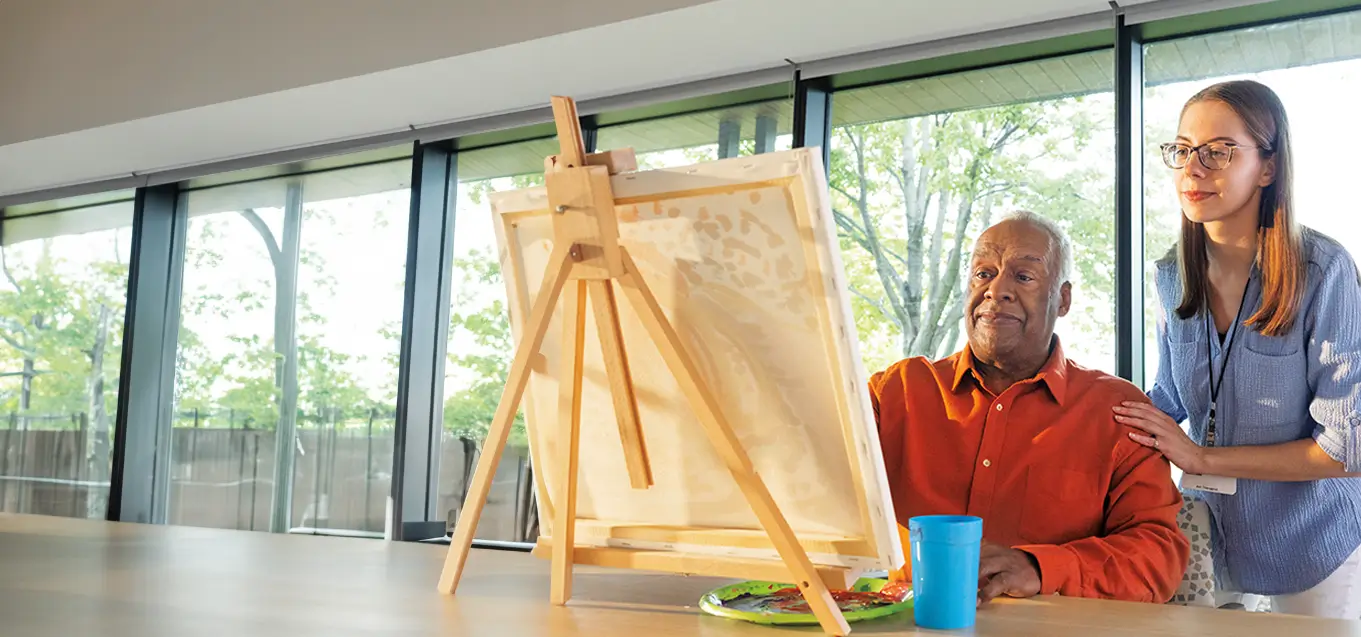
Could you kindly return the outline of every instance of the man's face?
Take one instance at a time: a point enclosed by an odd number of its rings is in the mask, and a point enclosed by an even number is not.
[[[1024,362],[1047,356],[1057,317],[1067,315],[1071,300],[1071,285],[1060,280],[1060,267],[1056,246],[1046,231],[1030,222],[1022,220],[1007,220],[990,228],[977,240],[969,274],[970,285],[966,316],[966,329],[973,354],[981,361],[995,365]]]

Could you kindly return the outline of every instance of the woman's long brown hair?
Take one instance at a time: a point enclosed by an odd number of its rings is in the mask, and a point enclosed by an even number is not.
[[[1263,158],[1275,157],[1275,176],[1273,182],[1262,189],[1259,210],[1257,263],[1262,275],[1262,306],[1244,323],[1265,335],[1278,336],[1288,333],[1298,317],[1305,285],[1306,263],[1303,252],[1300,228],[1294,216],[1292,187],[1293,165],[1289,127],[1285,109],[1278,96],[1265,85],[1249,80],[1223,82],[1206,88],[1189,99],[1182,112],[1197,102],[1216,101],[1227,105],[1242,119]],[[1178,259],[1183,296],[1177,310],[1178,316],[1186,320],[1207,309],[1211,290],[1208,272],[1207,238],[1204,227],[1183,215]]]

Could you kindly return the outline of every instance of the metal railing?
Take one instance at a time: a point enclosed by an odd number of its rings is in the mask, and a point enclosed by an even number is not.
[[[334,409],[298,416],[296,463],[293,479],[292,532],[382,536],[391,481],[395,412],[376,409],[344,410]],[[168,523],[245,530],[268,530],[270,507],[274,491],[275,435],[272,424],[259,422],[243,410],[188,410],[177,411],[171,437],[171,478]],[[0,419],[0,511],[79,517],[102,517],[109,493],[109,432],[93,432],[86,414],[43,415],[10,413]],[[538,532],[531,473],[525,448],[511,448],[493,484],[493,491],[481,525],[484,539],[515,542],[532,541]],[[446,432],[441,447],[440,510],[455,512],[460,508],[480,445],[475,441]]]

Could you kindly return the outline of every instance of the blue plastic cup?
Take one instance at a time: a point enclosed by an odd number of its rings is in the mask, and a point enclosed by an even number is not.
[[[978,517],[936,515],[914,517],[909,520],[909,533],[914,599],[914,616],[916,624],[924,628],[947,630],[971,627],[975,624],[977,601],[980,553],[982,534],[982,519]]]

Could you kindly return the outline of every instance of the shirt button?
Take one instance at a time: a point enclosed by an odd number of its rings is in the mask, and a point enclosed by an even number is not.
[[[984,459],[982,463],[984,467],[990,467],[991,463],[989,459]]]
[[[1003,410],[1003,405],[999,403],[998,403],[995,408],[999,412]]]

